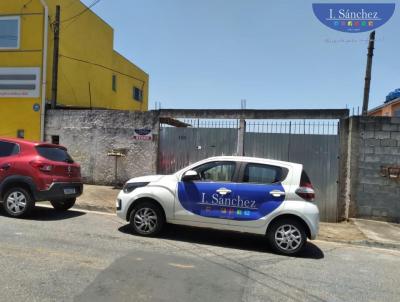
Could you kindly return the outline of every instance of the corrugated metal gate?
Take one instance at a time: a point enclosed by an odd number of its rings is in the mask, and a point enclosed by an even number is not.
[[[317,193],[317,203],[319,207],[322,221],[337,222],[338,177],[339,161],[338,163],[339,147],[338,122],[321,121],[317,122],[305,121],[247,121],[244,141],[244,152],[246,156],[260,157],[295,162],[303,164],[312,181]],[[238,121],[222,121],[214,122],[205,120],[201,121],[184,121],[194,127],[186,128],[177,128],[161,125],[160,134],[159,172],[169,174],[197,161],[208,157],[222,155],[236,155],[238,139]]]
[[[190,164],[212,156],[227,155],[235,155],[237,148],[238,134],[236,121],[223,121],[218,122],[202,121],[184,121],[195,127],[185,128],[181,128],[169,127],[162,124],[160,128],[159,163],[159,172],[163,174],[168,174],[173,173]]]

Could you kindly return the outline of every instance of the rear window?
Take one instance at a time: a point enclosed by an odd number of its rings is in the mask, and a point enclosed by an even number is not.
[[[288,169],[276,166],[260,164],[247,164],[244,174],[243,181],[250,183],[269,184],[278,183],[284,180],[288,173]]]
[[[0,157],[6,157],[14,155],[19,153],[19,146],[16,144],[8,142],[4,142],[0,141]]]
[[[39,155],[49,160],[59,162],[73,163],[74,161],[73,160],[68,153],[64,150],[59,148],[49,147],[36,147],[37,151],[38,151]]]

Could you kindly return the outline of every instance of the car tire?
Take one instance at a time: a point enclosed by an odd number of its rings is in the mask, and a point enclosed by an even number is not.
[[[60,211],[66,211],[73,207],[75,205],[76,199],[77,198],[69,198],[69,199],[53,201],[50,201],[51,204],[55,210]]]
[[[15,187],[8,190],[4,196],[3,203],[3,207],[5,211],[8,216],[16,218],[20,218],[27,217],[33,210],[35,206],[35,203],[30,192],[23,188]]]
[[[285,218],[278,220],[271,225],[268,230],[267,237],[270,245],[274,251],[280,254],[287,255],[295,255],[299,253],[303,248],[307,240],[306,231],[304,227],[300,222],[295,219],[289,218]]]
[[[165,224],[165,216],[163,211],[161,207],[155,203],[151,202],[142,202],[137,205],[135,205],[130,215],[130,219],[129,220],[131,228],[133,232],[142,236],[146,236],[151,237],[156,235],[160,233],[163,228]]]

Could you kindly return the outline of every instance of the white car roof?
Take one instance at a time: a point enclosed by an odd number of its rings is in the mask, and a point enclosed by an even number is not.
[[[289,165],[293,166],[294,165],[302,166],[303,165],[297,163],[285,161],[281,161],[263,158],[254,157],[238,156],[218,156],[214,157],[208,158],[202,161],[224,160],[222,161],[234,161],[251,162],[263,164],[277,165],[281,165],[285,166]]]

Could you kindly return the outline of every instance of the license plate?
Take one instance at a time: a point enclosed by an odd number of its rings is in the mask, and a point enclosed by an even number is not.
[[[67,188],[65,189],[64,190],[64,194],[68,195],[73,194],[77,193],[76,192],[76,189],[74,188]]]

